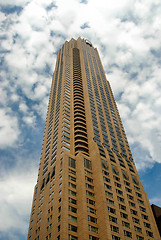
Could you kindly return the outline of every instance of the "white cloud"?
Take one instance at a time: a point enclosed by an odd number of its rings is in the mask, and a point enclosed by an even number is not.
[[[21,102],[19,106],[20,111],[21,111],[26,113],[28,110],[28,106],[25,104],[27,103]]]
[[[160,206],[161,201],[161,197],[154,197],[156,198],[151,198],[149,199],[150,203],[155,205]]]
[[[28,166],[28,168],[24,163],[25,168],[26,166],[28,170],[27,172],[26,169],[21,166],[21,170],[18,165],[12,172],[5,171],[3,168],[3,174],[1,174],[0,179],[0,186],[1,190],[0,201],[0,210],[1,214],[0,223],[0,232],[2,232],[6,235],[11,234],[12,236],[13,230],[13,229],[18,231],[18,232],[22,234],[26,234],[28,226],[28,221],[27,223],[26,215],[29,216],[31,207],[31,201],[33,193],[34,186],[36,183],[37,167],[32,166]],[[9,231],[10,233],[7,232]]]
[[[1,118],[0,127],[0,148],[5,148],[11,146],[17,142],[19,134],[20,133],[18,125],[18,121],[16,117],[12,112],[11,109],[0,109],[0,120]]]
[[[5,0],[0,0],[0,3],[1,5],[6,7],[7,6],[14,6],[12,7],[17,6],[23,6],[30,2],[32,0],[24,0],[26,1],[20,0],[16,0],[12,1],[8,0],[3,1]]]
[[[27,116],[23,116],[22,120],[28,125],[35,127],[33,126],[35,126],[35,122],[36,116],[34,116],[31,112],[30,115]]]

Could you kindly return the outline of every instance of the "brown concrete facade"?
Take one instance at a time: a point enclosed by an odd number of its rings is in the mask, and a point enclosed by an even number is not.
[[[127,239],[142,240],[160,239],[159,233],[154,219],[147,195],[140,181],[133,159],[123,126],[117,108],[109,83],[106,79],[104,71],[97,51],[89,41],[80,38],[77,40],[72,39],[68,42],[66,41],[58,53],[56,65],[52,83],[48,108],[37,182],[34,193],[30,221],[28,236],[28,240],[110,240],[123,240]]]

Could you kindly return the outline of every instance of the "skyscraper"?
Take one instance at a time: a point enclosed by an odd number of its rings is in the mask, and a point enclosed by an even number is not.
[[[68,42],[66,41],[58,53],[56,66],[52,83],[48,108],[40,162],[38,177],[34,192],[28,236],[28,240],[46,240],[50,239],[55,240],[109,240],[113,239],[117,240],[134,239],[141,240],[160,239],[151,209],[147,195],[140,181],[125,133],[109,83],[106,79],[104,71],[97,51],[89,41],[80,38],[77,40],[72,39]]]

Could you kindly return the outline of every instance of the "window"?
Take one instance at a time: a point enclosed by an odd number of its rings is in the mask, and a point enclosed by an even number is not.
[[[62,137],[67,140],[70,141],[70,138],[64,135]]]
[[[130,183],[126,181],[124,181],[124,183],[125,185],[130,186]]]
[[[112,235],[112,239],[115,240],[120,240],[120,237]]]
[[[117,218],[114,217],[109,215],[109,220],[115,223],[117,223]]]
[[[113,205],[114,205],[114,201],[110,199],[106,198],[108,199],[106,199],[108,204]]]
[[[106,196],[108,196],[112,198],[113,198],[113,193],[106,191],[105,192]]]
[[[132,177],[133,183],[137,185],[139,185],[139,183],[136,177],[137,176],[131,175]]]
[[[127,219],[128,219],[128,215],[122,212],[120,212],[121,217]]]
[[[68,237],[69,235],[68,239],[71,240],[75,240],[79,239],[75,236],[69,234]]]
[[[93,217],[88,215],[88,221],[95,223],[97,223],[97,218]]]
[[[124,230],[124,236],[126,236],[130,238],[132,238],[132,233],[128,231]]]
[[[140,188],[136,186],[134,186],[135,190],[140,191]]]
[[[86,175],[92,176],[92,173],[85,169],[85,174],[88,174]]]
[[[73,196],[76,196],[76,192],[72,191],[73,190],[68,190],[68,193]]]
[[[140,223],[139,219],[138,219],[134,217],[132,217],[133,221],[134,222],[138,224],[140,224]]]
[[[92,190],[94,190],[94,186],[90,185],[91,184],[86,183],[86,188],[88,188]]]
[[[131,213],[134,215],[139,215],[136,213],[138,212],[132,209],[130,209]]]
[[[93,183],[93,179],[86,176],[85,175],[85,180],[90,182]]]
[[[69,159],[69,166],[73,168],[76,168],[76,164],[74,159],[70,158]]]
[[[71,169],[67,170],[70,171],[68,172],[74,175],[76,175],[76,172]]]
[[[118,201],[119,201],[124,203],[124,198],[117,196]]]
[[[151,228],[151,225],[148,223],[144,222],[144,226],[148,228]]]
[[[130,224],[128,222],[122,221],[122,225],[125,227],[130,228]]]
[[[71,180],[75,182],[76,182],[76,178],[72,176],[69,175],[69,180]]]
[[[143,201],[139,199],[138,198],[138,203],[144,205],[144,201]]]
[[[110,224],[111,231],[113,231],[119,233],[119,228],[115,226],[111,225]]]
[[[60,235],[58,235],[57,238],[57,240],[60,240]]]
[[[68,184],[69,187],[76,189],[76,185],[70,182]]]
[[[115,181],[115,186],[121,188],[121,184],[116,182]]]
[[[88,206],[87,207],[87,211],[93,214],[96,214],[96,210]]]
[[[130,193],[132,193],[132,190],[129,188],[125,187],[126,191]]]
[[[70,147],[70,143],[69,143],[64,140],[60,143],[65,144]]]
[[[94,236],[89,235],[89,240],[98,240],[100,239]]]
[[[75,204],[77,204],[77,201],[74,199],[69,197],[68,199],[70,203]]]
[[[144,237],[140,236],[137,235],[136,238],[137,236],[137,240],[144,240]]]
[[[70,149],[66,148],[68,147],[63,146],[62,149],[67,151],[70,152]]]
[[[70,215],[68,215],[68,219],[71,221],[76,223],[77,221],[77,217]]]
[[[69,205],[68,210],[74,213],[77,213],[77,209],[71,206],[70,207]]]
[[[141,214],[143,219],[148,220],[148,216],[144,214]]]
[[[98,233],[98,228],[90,225],[88,225],[89,232],[90,231],[97,233]]]
[[[128,194],[127,193],[127,197],[131,200],[134,200],[133,196],[132,196]]]
[[[104,182],[104,187],[107,189],[111,190],[113,188],[111,186],[105,183]]]
[[[85,167],[91,170],[92,168],[92,166],[91,161],[88,160],[84,158],[84,167]]]
[[[70,224],[68,224],[68,230],[75,232],[77,232],[77,227]]]
[[[108,169],[108,165],[106,160],[102,159],[101,160],[102,168],[106,169],[107,171]]]
[[[124,179],[129,180],[129,177],[127,173],[122,169],[122,174],[124,178]]]
[[[116,214],[116,210],[114,208],[108,207],[108,212],[115,214]]]
[[[135,206],[136,208],[135,203],[129,201],[129,205],[135,208]]]
[[[119,175],[119,172],[116,166],[112,165],[110,166],[112,166],[112,170],[114,174]]]
[[[125,206],[121,204],[119,204],[119,209],[121,209],[125,211],[126,211],[126,206]]]
[[[148,236],[153,237],[153,233],[149,231],[146,230],[147,237]]]
[[[87,190],[86,191],[86,195],[93,197],[94,197],[94,193]]]
[[[136,195],[140,198],[142,198],[142,195],[140,193],[136,192]]]
[[[87,203],[92,204],[90,205],[95,205],[95,201],[91,200],[92,199],[87,198]]]
[[[120,178],[114,175],[113,174],[113,178],[118,181],[120,182]]]
[[[104,176],[103,175],[103,180],[107,182],[110,182],[110,179]]]
[[[142,233],[142,229],[140,227],[134,226],[135,230],[136,231]]]
[[[116,188],[116,193],[119,193],[117,194],[123,195],[123,192],[121,190],[117,189]]]
[[[139,207],[142,212],[146,212],[146,208],[139,206],[141,207]]]

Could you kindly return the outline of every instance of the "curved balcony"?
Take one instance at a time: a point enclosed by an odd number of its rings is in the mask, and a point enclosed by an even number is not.
[[[75,131],[74,136],[76,137],[79,136],[77,137],[82,136],[88,137],[87,136],[86,130],[85,132],[83,128],[83,130],[79,128],[77,129],[75,129]]]
[[[75,149],[75,156],[80,151],[87,155],[88,153],[88,145],[87,132],[86,125],[85,110],[83,92],[83,88],[81,71],[80,60],[79,51],[77,48],[73,48],[73,84],[74,104],[74,129]]]
[[[80,112],[76,112],[75,114],[75,118],[73,119],[77,119],[78,117],[78,119],[82,118],[82,119],[86,120],[85,117],[85,115],[84,114]]]
[[[76,126],[82,127],[86,129],[86,124],[79,121],[78,121],[74,123],[74,128],[78,127]]]
[[[86,147],[82,146],[78,146],[76,147],[75,148],[75,154],[77,155],[79,151],[86,153],[87,156],[89,153],[88,149]]]
[[[79,145],[79,146],[83,146],[88,149],[88,145],[86,141],[82,141],[82,139],[80,143],[80,140],[76,140],[78,141],[75,141],[75,147]]]
[[[76,103],[74,106],[74,112],[76,110],[80,110],[78,109],[82,110],[82,113],[83,111],[85,115],[85,113],[84,106],[80,106],[82,105]]]
[[[80,123],[81,124],[82,123],[86,125],[86,123],[85,119],[84,119],[80,117],[76,117],[74,120],[74,125],[76,123]]]
[[[87,142],[87,137],[80,135],[76,135],[78,136],[74,137],[75,141],[80,140]]]

